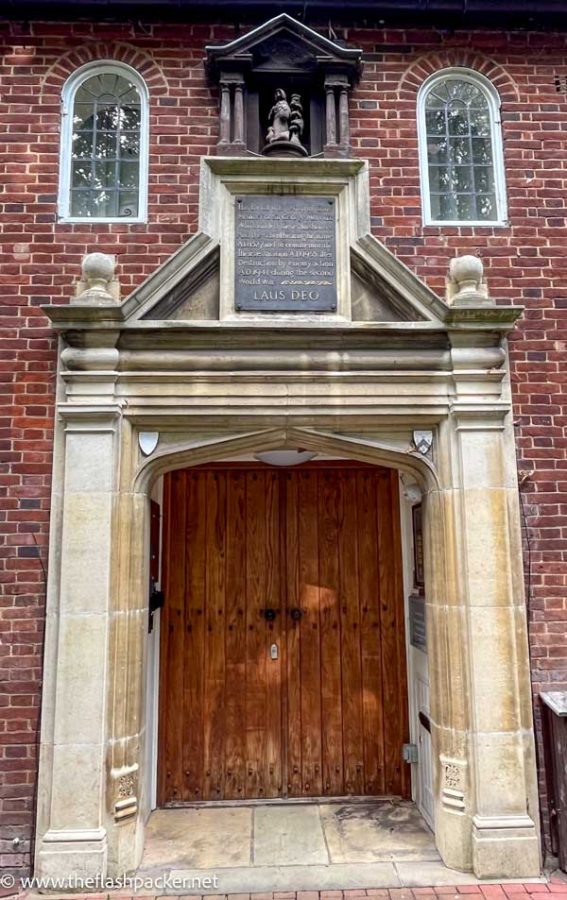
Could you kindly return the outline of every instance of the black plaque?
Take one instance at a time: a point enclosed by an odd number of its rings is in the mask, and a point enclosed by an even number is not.
[[[422,504],[417,504],[412,509],[413,531],[414,567],[414,586],[418,592],[422,592],[424,588],[424,555],[423,538],[422,515]]]
[[[335,200],[331,198],[268,194],[237,197],[235,217],[235,306],[237,311],[294,312],[320,312],[337,311],[336,268],[336,229]]]
[[[427,636],[426,623],[425,598],[421,595],[414,594],[409,597],[410,644],[423,652],[427,652]]]

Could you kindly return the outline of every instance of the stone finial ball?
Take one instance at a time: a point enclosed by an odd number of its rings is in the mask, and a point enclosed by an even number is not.
[[[82,263],[82,270],[83,276],[86,281],[99,281],[108,282],[113,278],[115,269],[115,260],[113,256],[99,252],[93,252],[85,256]]]
[[[479,257],[471,255],[463,255],[451,259],[449,270],[450,278],[458,284],[464,282],[481,283],[483,275],[483,263]]]

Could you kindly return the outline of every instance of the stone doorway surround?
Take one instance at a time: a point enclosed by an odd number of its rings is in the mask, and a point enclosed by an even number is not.
[[[37,836],[36,872],[39,876],[118,875],[133,871],[140,862],[149,807],[144,751],[148,600],[149,494],[157,478],[168,470],[281,447],[306,450],[396,468],[423,493],[426,598],[429,645],[436,844],[445,865],[484,878],[533,878],[540,870],[536,781],[516,470],[505,336],[522,310],[493,304],[486,293],[480,264],[463,257],[453,265],[447,302],[436,296],[370,234],[367,165],[356,160],[213,159],[202,161],[200,231],[124,302],[117,302],[112,263],[87,257],[79,293],[70,305],[45,308],[61,338],[51,532]],[[338,313],[334,315],[238,316],[234,310],[233,225],[235,192],[273,191],[336,196]]]

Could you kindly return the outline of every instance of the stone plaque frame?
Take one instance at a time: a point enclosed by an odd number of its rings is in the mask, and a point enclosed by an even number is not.
[[[202,185],[208,201],[201,209],[200,230],[210,235],[218,235],[220,244],[220,320],[265,325],[271,322],[312,324],[349,323],[351,319],[350,245],[370,231],[370,221],[366,212],[368,192],[368,165],[359,160],[343,160],[334,169],[332,160],[292,160],[260,158],[248,161],[245,175],[237,158],[208,158],[206,167],[202,167]],[[336,211],[336,277],[337,299],[335,311],[323,310],[281,311],[236,310],[235,261],[236,205],[239,197],[247,195],[261,196],[274,194],[333,199]]]

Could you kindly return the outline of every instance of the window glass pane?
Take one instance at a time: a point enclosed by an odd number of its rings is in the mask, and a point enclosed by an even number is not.
[[[440,193],[447,190],[449,186],[449,172],[445,166],[429,166],[429,179],[431,192],[438,192]]]
[[[451,178],[450,189],[457,192],[473,192],[474,188],[473,171],[471,167],[467,166],[454,166],[451,170]]]
[[[118,128],[119,111],[117,106],[109,104],[102,105],[97,105],[97,112],[95,122],[95,126],[97,130],[109,130],[115,132]]]
[[[436,163],[438,164],[448,162],[449,145],[447,139],[428,139],[428,153],[430,162]]]
[[[458,165],[471,162],[472,160],[471,145],[469,139],[457,138],[453,138],[449,140],[449,161]]]
[[[112,158],[116,158],[117,154],[117,136],[116,132],[97,132],[95,143],[95,156],[97,159]]]
[[[95,169],[95,184],[97,188],[108,188],[112,189],[116,187],[117,175],[117,165],[115,161],[110,162],[96,162],[94,167]]]
[[[439,201],[439,219],[450,221],[457,218],[456,209],[456,195],[448,193],[439,194],[438,203]]]
[[[137,162],[122,162],[119,166],[119,185],[121,188],[138,189],[138,179],[139,167]]]
[[[487,109],[470,108],[470,125],[471,135],[482,137],[490,137],[490,116]]]
[[[481,219],[491,220],[496,218],[496,197],[492,192],[491,194],[481,195],[478,199],[477,205],[478,211],[478,218]]]
[[[476,208],[474,196],[469,194],[459,194],[456,196],[457,212],[456,219],[461,220],[472,220],[476,219]]]
[[[72,162],[72,187],[74,188],[89,187],[92,181],[92,165],[90,160],[85,160],[87,161]]]
[[[93,153],[93,132],[80,132],[73,135],[72,152],[72,156],[74,159],[83,158],[91,158]]]
[[[494,173],[492,167],[486,167],[476,166],[474,171],[475,179],[475,190],[480,194],[494,191]]]
[[[493,221],[497,219],[490,105],[485,93],[474,82],[448,76],[444,81],[435,83],[425,98],[425,126],[427,149],[431,214],[435,221]]]
[[[444,135],[446,130],[445,119],[445,114],[443,109],[428,109],[426,112],[426,122],[427,134],[432,136],[437,135]]]
[[[136,216],[138,213],[138,194],[134,192],[120,192],[119,203],[120,204],[119,215],[124,216]]]
[[[141,99],[138,89],[129,79],[115,72],[110,71],[99,73],[85,80],[76,91],[72,117],[73,122],[71,176],[71,215],[84,218],[130,217],[138,215],[139,161],[140,151]]]
[[[82,217],[93,216],[93,209],[94,195],[91,191],[85,190],[71,190],[71,207],[70,211],[72,216]]]
[[[488,138],[474,138],[472,141],[472,150],[474,162],[478,164],[492,163],[492,141]]]
[[[121,132],[118,140],[120,158],[135,158],[139,157],[140,147],[140,135],[136,132]]]
[[[120,128],[125,131],[132,130],[136,130],[140,128],[140,124],[141,110],[139,106],[129,105],[126,106],[122,105],[120,112]]]
[[[92,130],[94,126],[93,115],[93,107],[92,103],[75,103],[73,121],[74,130]]]
[[[448,131],[450,135],[467,135],[469,132],[469,123],[468,110],[461,104],[456,104],[452,103],[447,110],[448,122]]]

